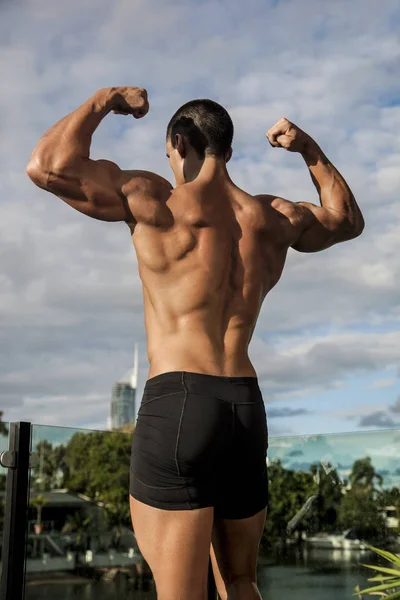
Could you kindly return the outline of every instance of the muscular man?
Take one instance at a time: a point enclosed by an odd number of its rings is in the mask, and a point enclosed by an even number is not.
[[[301,252],[316,252],[358,236],[364,228],[363,218],[349,187],[312,138],[288,120],[282,119],[266,134],[271,145],[301,154],[319,194],[320,204],[296,203],[268,194],[250,195],[233,184],[226,167],[232,153],[233,124],[226,110],[211,100],[193,100],[179,109],[168,124],[166,149],[175,180],[175,187],[153,172],[123,170],[110,161],[89,159],[92,134],[109,111],[141,118],[150,110],[145,89],[122,87],[99,90],[84,104],[54,126],[39,140],[26,171],[36,185],[54,194],[83,214],[105,221],[125,221],[129,226],[142,280],[150,369],[133,439],[130,496],[132,521],[140,548],[154,575],[160,600],[205,600],[210,549],[220,598],[246,600],[260,597],[256,584],[256,560],[268,502],[268,481],[266,467],[267,431],[264,405],[253,366],[248,358],[248,349],[264,297],[280,279],[289,247]]]

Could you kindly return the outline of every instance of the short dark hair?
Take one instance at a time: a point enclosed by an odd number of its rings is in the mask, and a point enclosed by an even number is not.
[[[175,135],[178,133],[188,138],[191,145],[196,151],[200,158],[207,156],[225,156],[231,147],[234,130],[232,120],[226,109],[214,101],[206,99],[199,99],[188,102],[178,109],[169,122],[167,129],[167,140],[171,141],[173,147],[175,147]]]

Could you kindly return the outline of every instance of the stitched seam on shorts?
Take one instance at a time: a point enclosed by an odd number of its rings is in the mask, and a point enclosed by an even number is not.
[[[255,402],[233,402],[232,404],[236,406],[250,405],[257,406],[258,406],[259,403]]]
[[[140,480],[137,476],[133,475],[134,479],[136,479],[139,483],[148,488],[155,489],[163,490],[178,489],[182,489],[186,487],[185,485],[177,486],[165,486],[167,487],[159,486],[154,486],[147,484]]]
[[[214,397],[218,400],[222,401],[229,404],[240,405],[252,405],[257,406],[261,403],[258,400],[249,402],[232,402],[231,400],[227,399],[224,398],[217,394],[216,394],[212,397]],[[191,390],[191,395],[207,396],[211,395],[206,392],[200,392]],[[188,393],[188,391],[185,386],[184,382],[182,382],[185,387],[185,392]],[[151,399],[144,403],[147,404],[147,402],[151,402]],[[174,394],[176,393],[180,393],[178,392],[174,392]],[[152,399],[156,399],[158,398],[154,398]]]
[[[230,400],[223,398],[219,396],[215,396],[218,397],[216,398],[226,403],[231,404],[236,406],[241,405],[249,405],[258,406],[259,402],[258,401],[246,402],[233,402]]]
[[[182,408],[180,418],[177,435],[175,451],[175,462],[177,470],[178,476],[181,476],[181,474],[178,461],[178,450],[180,438],[181,429],[183,418],[188,392],[184,380],[184,373],[182,372],[181,378],[181,382],[185,393],[182,405]]]
[[[182,392],[176,391],[174,392],[173,392],[150,398],[150,399],[142,401],[141,406],[144,406],[153,401],[156,400],[160,399],[181,393]]]

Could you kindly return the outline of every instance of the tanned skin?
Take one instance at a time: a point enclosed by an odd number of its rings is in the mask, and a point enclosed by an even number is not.
[[[290,201],[270,194],[250,195],[236,186],[229,176],[226,164],[231,156],[231,149],[226,156],[200,159],[186,137],[179,134],[167,143],[166,151],[174,174],[175,186],[152,172],[123,170],[108,160],[94,161],[89,158],[92,135],[104,117],[111,112],[143,118],[149,110],[147,93],[142,87],[115,87],[100,89],[86,102],[51,128],[38,142],[27,167],[27,173],[36,185],[54,194],[75,209],[93,218],[105,221],[126,221],[136,251],[143,290],[150,377],[172,371],[184,371],[221,376],[257,376],[248,354],[248,349],[264,298],[280,279],[289,248],[306,253],[320,251],[360,235],[364,227],[362,214],[347,183],[311,137],[287,119],[282,119],[268,131],[267,138],[272,146],[301,154],[317,190],[320,204]],[[143,504],[130,497],[132,520],[139,546],[154,574],[159,598],[163,600],[205,600],[210,544],[216,582],[221,599],[249,600],[260,597],[256,584],[256,561],[266,510],[248,519],[233,521],[214,519],[213,508],[185,511],[165,511]]]

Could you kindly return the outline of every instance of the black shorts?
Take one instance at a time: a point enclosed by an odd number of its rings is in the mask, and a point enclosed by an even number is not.
[[[256,377],[223,377],[183,372],[172,372],[157,376],[147,381],[133,436],[130,481],[130,493],[137,500],[157,508],[169,510],[188,510],[214,506],[215,516],[227,519],[240,519],[252,516],[268,505],[268,481],[266,459],[268,436],[264,403]]]

